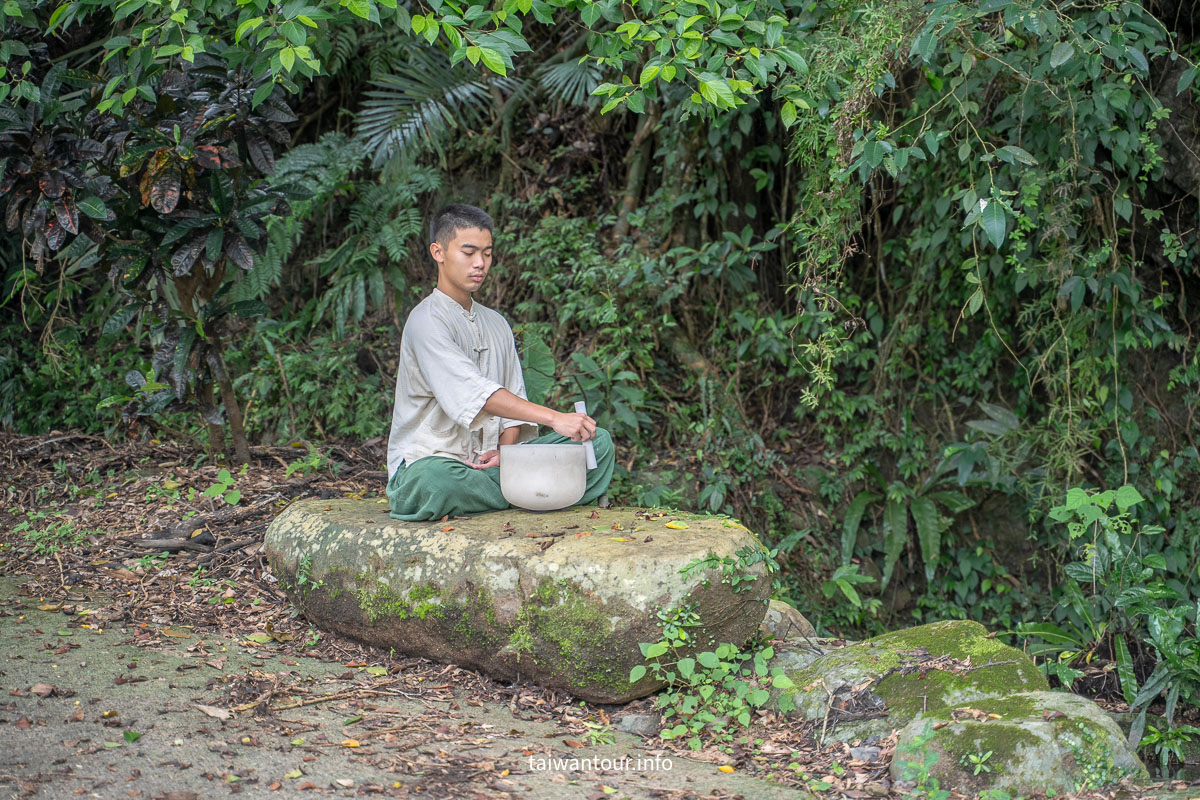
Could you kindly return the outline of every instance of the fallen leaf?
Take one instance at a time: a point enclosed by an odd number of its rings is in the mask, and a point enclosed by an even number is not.
[[[40,611],[54,612],[60,611],[63,607],[63,603],[59,603],[57,604],[44,604],[37,606]]]
[[[581,538],[583,537],[592,535],[592,531],[586,531],[584,532],[576,533],[575,538]]]
[[[441,532],[449,532],[455,530],[454,526],[453,526],[448,525],[442,528],[441,527]]]
[[[274,640],[269,633],[253,633],[255,634],[250,634],[244,637],[244,639],[257,644],[267,644]]]
[[[168,628],[163,628],[160,632],[162,635],[175,638],[190,638],[191,634],[185,631]]]
[[[1063,712],[1059,710],[1044,710],[1042,713],[1044,720],[1048,721],[1051,720],[1066,717],[1067,715]],[[1200,798],[1189,798],[1189,800],[1200,800]]]
[[[342,740],[341,744],[342,746],[352,748],[360,747],[361,743],[357,740],[349,738]]]
[[[584,746],[582,743],[574,740],[563,740],[563,743],[569,747],[576,748],[583,748]]]
[[[730,765],[721,765],[718,769],[723,772],[728,773],[735,773],[735,768]]]
[[[354,781],[350,779],[336,779],[334,783],[344,788],[354,788]]]
[[[687,529],[690,527],[685,523],[681,521],[675,520],[670,522],[666,523],[667,528],[679,530]]]
[[[55,687],[42,683],[33,685],[30,689],[30,692],[44,698],[48,697],[56,692]]]
[[[205,705],[198,704],[194,706],[207,715],[220,720],[228,720],[231,716],[230,712],[221,708]]]
[[[303,776],[303,772],[298,768],[282,776],[286,779],[297,779]]]
[[[610,537],[610,540],[620,542],[627,542],[634,541],[632,538],[626,537]]]
[[[990,719],[1000,720],[1004,718],[1000,715],[995,713],[990,713],[986,716]]]

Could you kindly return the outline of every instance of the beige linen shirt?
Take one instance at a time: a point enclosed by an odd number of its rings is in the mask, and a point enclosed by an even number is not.
[[[411,311],[404,328],[397,377],[394,410],[389,440],[387,466],[390,477],[402,463],[410,464],[428,456],[443,456],[471,462],[480,454],[497,448],[501,430],[521,424],[520,442],[536,437],[537,426],[488,414],[482,410],[486,400],[501,387],[525,399],[527,394],[511,328],[498,312],[473,302],[470,312],[437,288]]]

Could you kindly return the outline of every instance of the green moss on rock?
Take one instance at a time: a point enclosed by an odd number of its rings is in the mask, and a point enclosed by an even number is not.
[[[374,625],[381,620],[388,618],[403,620],[415,617],[424,621],[430,615],[442,617],[445,610],[440,602],[439,590],[431,584],[418,584],[412,587],[405,593],[397,590],[370,574],[361,573],[355,576],[356,596],[360,610],[364,612],[369,625]]]
[[[612,625],[599,606],[576,587],[566,582],[543,579],[520,609],[508,643],[516,652],[519,659],[521,652],[537,653],[533,657],[536,663],[558,669],[573,686],[597,685],[615,689],[629,687],[620,668],[603,656],[595,657],[605,652],[605,645],[612,635]]]
[[[923,762],[930,753],[937,757],[931,772],[943,785],[972,794],[993,788],[1021,794],[1037,791],[1069,793],[1115,784],[1128,775],[1140,780],[1147,777],[1144,767],[1129,748],[1118,726],[1093,702],[1069,693],[1041,691],[984,699],[956,712],[937,713],[911,722],[900,732],[896,758],[891,769],[894,778],[904,778],[905,762]],[[988,769],[975,776],[970,757],[990,753],[986,762]]]

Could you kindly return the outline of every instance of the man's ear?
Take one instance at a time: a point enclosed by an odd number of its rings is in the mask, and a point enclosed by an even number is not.
[[[432,258],[440,265],[444,262],[444,252],[442,246],[439,242],[435,241],[430,244],[429,249]]]

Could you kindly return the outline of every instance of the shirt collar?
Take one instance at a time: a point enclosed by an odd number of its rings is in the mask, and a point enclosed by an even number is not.
[[[433,295],[440,302],[460,311],[470,320],[474,320],[476,309],[476,304],[472,297],[470,309],[464,309],[458,302],[436,287],[433,289]]]

